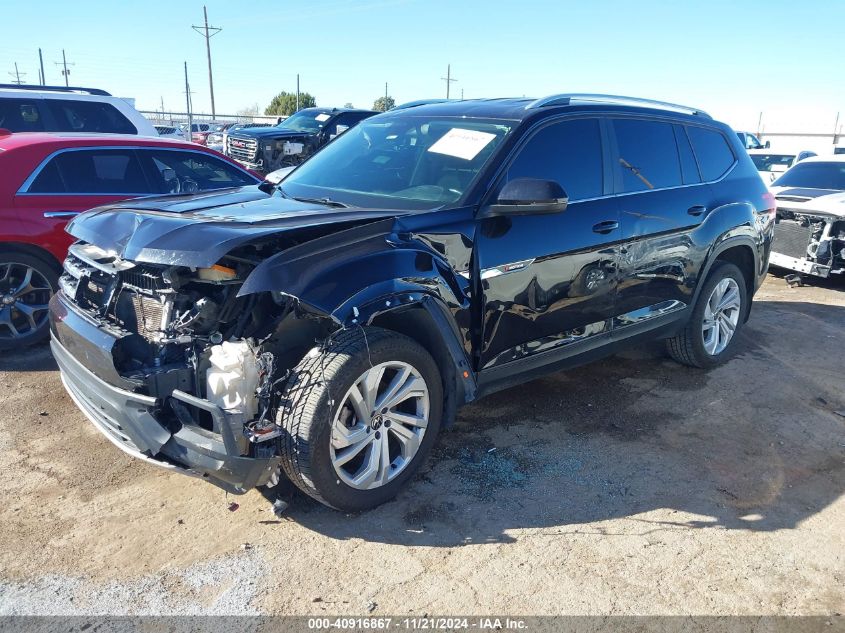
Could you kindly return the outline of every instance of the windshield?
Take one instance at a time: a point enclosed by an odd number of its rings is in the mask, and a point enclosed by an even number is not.
[[[752,154],[751,158],[756,167],[760,171],[772,171],[772,166],[782,166],[789,167],[795,158],[795,155],[783,154]]]
[[[332,115],[324,112],[306,111],[301,111],[288,117],[278,124],[277,127],[282,129],[300,132],[314,133],[319,132]]]
[[[508,121],[492,121],[476,119],[409,116],[391,116],[387,118],[376,117],[360,123],[339,137],[289,175],[282,184],[283,193],[292,197],[330,200],[356,206],[405,209],[430,209],[458,202],[514,125]]]
[[[801,162],[792,168],[772,183],[772,186],[784,186],[823,189],[845,190],[845,162]]]

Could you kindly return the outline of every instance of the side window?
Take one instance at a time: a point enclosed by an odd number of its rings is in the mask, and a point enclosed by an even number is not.
[[[5,98],[0,98],[0,128],[4,128],[14,132],[31,132],[44,131],[44,124],[37,105],[37,100],[29,99]]]
[[[137,157],[132,149],[92,149],[88,150],[63,152],[54,159],[64,182],[68,193],[110,195],[138,194],[143,195],[151,192]]]
[[[45,165],[25,192],[30,193],[49,194],[58,193],[65,193],[66,190],[57,166],[57,158],[53,158]]]
[[[699,171],[689,140],[683,127],[679,125],[673,125],[681,164],[683,184],[696,184],[701,183],[701,177]]]
[[[89,101],[78,101],[47,98],[44,101],[57,123],[60,131],[132,134],[137,134],[138,132],[134,125],[112,105],[108,103]]]
[[[709,182],[721,178],[731,167],[735,161],[735,157],[725,137],[719,132],[715,130],[696,126],[688,126],[687,131],[704,181]]]
[[[361,116],[353,113],[345,113],[338,116],[331,124],[328,129],[328,138],[331,139],[343,133],[356,124],[361,120]]]
[[[159,193],[187,193],[200,190],[210,190],[256,184],[256,180],[223,160],[197,152],[173,150],[138,150],[148,166],[152,162],[153,189]]]
[[[603,194],[602,142],[598,119],[575,119],[552,124],[539,130],[525,145],[507,171],[506,181],[522,178],[534,178],[557,181],[567,193],[571,201],[597,197]]]
[[[677,186],[682,184],[680,160],[672,124],[638,119],[614,119],[613,123],[619,155],[617,169],[622,172],[622,192],[635,192]]]

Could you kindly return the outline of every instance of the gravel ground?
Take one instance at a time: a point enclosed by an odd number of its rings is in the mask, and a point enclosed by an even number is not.
[[[845,385],[842,350],[845,345],[845,285],[828,283],[789,289],[781,278],[770,277],[758,296],[736,360],[709,373],[673,365],[655,344],[497,394],[463,410],[455,429],[443,434],[426,468],[397,500],[362,516],[341,515],[289,491],[290,509],[279,519],[259,491],[235,498],[205,483],[157,469],[126,457],[95,431],[65,395],[47,347],[0,356],[0,508],[0,614],[488,614],[831,614],[845,612]]]

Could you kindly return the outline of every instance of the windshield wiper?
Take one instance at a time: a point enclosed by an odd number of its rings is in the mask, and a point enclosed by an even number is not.
[[[335,208],[349,208],[352,206],[326,197],[322,198],[315,198],[295,197],[287,194],[279,187],[279,189],[285,197],[294,200],[305,203],[313,203]]]

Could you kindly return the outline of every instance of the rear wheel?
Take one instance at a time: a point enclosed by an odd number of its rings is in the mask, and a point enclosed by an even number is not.
[[[321,502],[343,511],[362,511],[376,506],[394,497],[424,461],[436,438],[442,411],[442,386],[437,366],[426,350],[407,336],[379,328],[356,328],[334,337],[330,346],[323,351],[315,350],[299,363],[284,393],[278,421],[286,432],[280,445],[283,470],[300,489]]]
[[[57,288],[58,274],[50,264],[43,260],[27,254],[3,251],[0,255],[0,350],[7,350],[34,344],[47,338],[49,332],[48,313],[48,306],[50,298]]]
[[[711,271],[702,289],[689,321],[683,331],[667,341],[667,351],[674,360],[685,365],[702,368],[714,367],[724,362],[732,355],[737,338],[737,333],[742,326],[747,309],[747,296],[745,280],[739,268],[727,262],[717,262]]]

